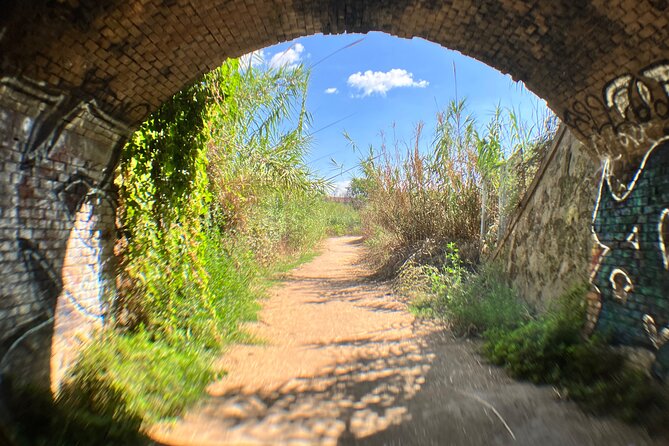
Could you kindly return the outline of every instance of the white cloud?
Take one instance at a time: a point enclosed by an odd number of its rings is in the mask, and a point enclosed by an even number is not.
[[[264,50],[261,49],[244,55],[239,58],[241,68],[246,68],[250,66],[259,66],[265,64],[265,57]]]
[[[333,183],[333,189],[334,189],[331,195],[331,196],[338,197],[342,197],[346,196],[349,186],[350,188],[351,180],[344,180],[342,181],[338,181]]]
[[[375,71],[368,70],[363,73],[359,72],[350,75],[347,81],[348,85],[362,92],[361,96],[363,97],[371,95],[375,93],[385,96],[387,92],[394,88],[408,87],[423,88],[429,85],[429,81],[423,80],[417,81],[413,79],[413,74],[403,69],[394,68],[387,72]]]
[[[339,92],[339,90],[335,87],[329,87],[331,88],[327,88],[324,92],[327,94],[338,94]]]
[[[296,66],[300,62],[302,58],[302,54],[304,50],[304,46],[300,43],[296,43],[285,51],[280,52],[273,55],[269,62],[269,66],[272,68],[276,68],[285,66],[290,67]]]

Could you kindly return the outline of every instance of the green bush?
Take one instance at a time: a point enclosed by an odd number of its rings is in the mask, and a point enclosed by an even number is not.
[[[627,363],[623,354],[612,349],[603,337],[597,335],[587,339],[582,336],[582,326],[585,319],[585,295],[588,286],[582,285],[573,288],[558,299],[557,304],[543,315],[514,329],[499,327],[486,331],[483,352],[494,364],[503,366],[512,376],[534,382],[551,384],[562,390],[567,396],[580,404],[584,409],[594,413],[613,415],[630,422],[640,422],[652,427],[657,427],[668,421],[666,416],[667,400],[660,385],[642,371],[633,368]]]
[[[412,302],[413,309],[420,314],[435,315],[446,320],[453,331],[458,334],[481,334],[490,329],[508,329],[520,326],[529,319],[529,309],[518,297],[499,266],[492,264],[483,266],[478,273],[471,272],[471,268],[466,267],[460,258],[458,249],[453,243],[449,243],[442,258],[433,265],[409,265],[401,270],[399,276],[401,290],[423,288]]]
[[[8,404],[12,411],[12,415],[15,421],[14,444],[29,446],[77,446],[100,445],[118,446],[149,445],[149,440],[140,432],[142,419],[127,407],[126,399],[121,391],[104,382],[91,378],[75,383],[69,383],[62,388],[55,401],[49,389],[26,387],[15,389]]]
[[[174,346],[159,340],[153,340],[148,332],[140,332],[129,335],[123,335],[109,332],[93,343],[83,352],[80,359],[71,372],[68,385],[71,389],[86,389],[90,383],[103,383],[107,389],[112,389],[124,397],[127,409],[138,416],[146,422],[154,422],[162,418],[177,415],[201,396],[204,389],[214,376],[211,366],[211,362],[217,352],[205,350],[195,344],[182,344]],[[105,392],[99,392],[103,398]]]
[[[206,348],[218,348],[236,332],[238,323],[253,317],[255,296],[249,286],[259,270],[247,253],[235,246],[213,227],[194,233],[177,226],[161,236],[160,243],[145,240],[146,245],[142,247],[143,257],[134,259],[126,266],[125,273],[134,279],[133,289],[126,290],[118,304],[122,317],[125,310],[135,322],[131,323],[121,317],[116,321],[132,331],[141,324],[156,337],[175,345],[182,342],[199,344]]]
[[[329,202],[322,194],[283,194],[276,193],[263,196],[249,212],[249,216],[244,226],[239,228],[239,233],[247,242],[261,264],[268,266],[282,257],[297,257],[312,249],[321,240],[327,236],[351,234],[357,231],[359,221],[357,211],[345,204]]]
[[[441,299],[443,303],[445,316],[454,331],[458,333],[483,333],[492,329],[508,329],[518,327],[527,321],[529,317],[529,311],[527,307],[518,297],[514,290],[509,285],[500,268],[495,265],[485,265],[478,274],[465,273],[460,286],[454,287],[445,291]]]
[[[18,431],[20,444],[41,445],[86,446],[95,444],[120,445],[149,444],[141,433],[142,427],[166,417],[176,416],[202,396],[205,386],[215,377],[211,365],[215,353],[189,344],[176,346],[152,339],[149,333],[119,334],[107,331],[85,349],[55,398],[47,390],[23,389],[14,394],[12,405],[20,424]]]
[[[361,228],[360,213],[351,204],[328,201],[323,201],[321,210],[327,229],[327,235],[332,236],[357,235],[361,234]]]
[[[456,333],[482,334],[485,340],[481,351],[492,363],[504,367],[511,376],[540,384],[550,384],[559,389],[562,394],[575,401],[585,410],[596,414],[613,415],[629,422],[640,422],[651,428],[660,428],[669,422],[666,412],[669,407],[666,390],[645,373],[630,366],[622,353],[612,349],[604,336],[583,337],[582,329],[585,318],[587,284],[576,286],[554,301],[553,305],[538,317],[532,317],[528,307],[518,298],[501,269],[494,265],[485,265],[477,275],[464,267],[454,246],[449,245],[440,266],[428,265],[413,265],[400,273],[400,280],[408,281],[415,290],[417,284],[423,284],[423,293],[413,301],[414,310],[419,314],[444,318]]]

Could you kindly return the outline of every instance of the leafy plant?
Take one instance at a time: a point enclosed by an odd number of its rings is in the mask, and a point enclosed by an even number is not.
[[[68,383],[54,400],[49,389],[33,387],[23,387],[12,392],[11,399],[8,403],[15,421],[14,444],[30,446],[73,446],[99,444],[114,446],[137,445],[149,445],[149,440],[141,432],[141,418],[127,407],[127,402],[122,392],[106,383],[91,378],[75,383]]]
[[[561,297],[557,305],[545,314],[514,329],[498,327],[486,332],[483,353],[494,363],[503,366],[512,376],[538,383],[548,383],[556,386],[567,396],[577,402],[585,409],[594,413],[615,415],[629,422],[640,422],[656,429],[667,424],[666,412],[668,405],[667,392],[649,376],[629,365],[622,353],[612,350],[604,338],[597,336],[586,339],[582,336],[581,331],[585,315],[584,298],[587,287],[578,285]]]
[[[444,307],[444,315],[456,333],[482,334],[491,329],[508,329],[520,326],[530,318],[530,313],[528,308],[518,297],[516,293],[508,283],[499,265],[485,265],[477,274],[469,274],[463,281],[462,285],[449,290],[440,298]]]
[[[109,324],[82,353],[55,401],[35,396],[35,404],[24,412],[26,420],[43,420],[44,431],[23,430],[29,444],[133,444],[144,441],[140,428],[163,418],[176,416],[201,396],[206,385],[216,377],[211,362],[227,342],[248,339],[239,326],[254,317],[268,275],[304,258],[325,235],[355,230],[356,212],[324,199],[325,182],[311,174],[304,161],[310,141],[305,129],[309,119],[305,106],[308,72],[302,68],[259,69],[240,67],[238,61],[231,60],[166,101],[139,128],[124,147],[115,181],[120,203],[118,218],[120,239],[116,247],[121,267],[119,296],[110,304]]]
[[[419,305],[424,313],[429,307],[428,313],[444,319],[456,334],[482,334],[489,330],[506,330],[520,326],[530,319],[529,309],[519,298],[508,282],[501,268],[494,264],[485,264],[477,273],[466,267],[460,257],[455,244],[449,243],[446,248],[444,259],[438,262],[439,266],[423,265],[420,270],[422,276],[429,285],[424,294],[414,305]],[[401,272],[400,281],[405,277]]]

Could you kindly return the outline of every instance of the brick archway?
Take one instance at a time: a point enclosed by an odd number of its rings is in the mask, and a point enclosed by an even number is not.
[[[231,0],[115,0],[104,2],[89,0],[36,0],[12,3],[0,23],[1,75],[34,80],[85,103],[93,100],[102,110],[132,126],[142,120],[149,112],[199,74],[218,66],[225,57],[233,57],[276,43],[311,34],[380,31],[403,37],[421,37],[475,58],[525,82],[529,89],[544,99],[584,142],[588,142],[601,153],[643,152],[648,143],[661,137],[669,114],[669,8],[666,0],[571,1],[517,0]]]
[[[224,58],[236,56],[276,43],[311,34],[380,31],[402,37],[420,37],[464,53],[513,76],[546,101],[594,155],[636,158],[669,132],[669,2],[665,0],[110,0],[12,0],[3,2],[0,27],[0,271],[4,280],[0,294],[0,373],[30,369],[28,376],[39,375],[50,358],[34,359],[39,346],[57,338],[66,344],[76,338],[72,333],[99,323],[104,313],[102,298],[114,287],[97,278],[113,266],[108,261],[113,240],[113,205],[105,193],[120,147],[134,127],[168,97],[202,73],[219,65]],[[53,319],[62,306],[63,322]]]

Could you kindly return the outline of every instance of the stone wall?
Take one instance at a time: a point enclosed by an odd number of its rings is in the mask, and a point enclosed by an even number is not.
[[[495,254],[496,259],[501,261],[513,278],[514,284],[524,299],[540,308],[565,291],[573,284],[587,280],[592,246],[591,223],[597,188],[599,165],[583,149],[582,144],[563,126],[559,131],[540,168],[538,173],[510,223],[500,249]]]
[[[562,128],[533,185],[522,202],[501,246],[495,254],[505,267],[522,297],[539,308],[544,308],[572,285],[589,281],[587,333],[603,333],[615,345],[625,346],[627,352],[637,351],[633,357],[651,365],[655,375],[666,380],[669,376],[669,231],[669,137],[659,140],[637,162],[614,170],[614,160],[592,161],[567,129]]]
[[[115,150],[120,149],[125,129],[97,110],[93,104],[69,102],[67,98],[35,84],[21,83],[7,78],[0,80],[0,175],[0,276],[2,280],[0,291],[0,381],[28,381],[57,386],[61,373],[77,355],[77,347],[104,319],[105,307],[113,296],[108,285],[114,240],[115,201],[109,192]]]

